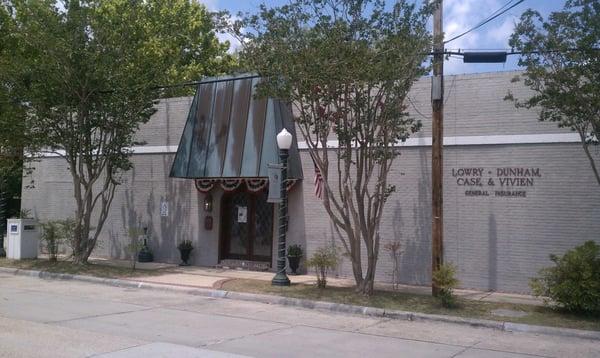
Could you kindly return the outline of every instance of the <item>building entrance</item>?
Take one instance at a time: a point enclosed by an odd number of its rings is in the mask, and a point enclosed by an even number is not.
[[[223,194],[221,205],[221,225],[220,250],[220,260],[229,259],[267,262],[271,264],[272,254],[273,222],[273,205],[267,202],[267,193],[263,190],[257,193],[250,192],[242,185],[239,190]]]

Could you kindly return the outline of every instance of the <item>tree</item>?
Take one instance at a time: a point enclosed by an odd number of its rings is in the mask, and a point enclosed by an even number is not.
[[[568,0],[563,10],[550,14],[546,22],[538,12],[530,9],[523,13],[510,39],[510,45],[515,49],[523,52],[519,60],[519,66],[525,66],[524,83],[533,90],[534,96],[524,100],[515,99],[510,92],[507,98],[515,101],[517,107],[540,108],[539,117],[541,121],[556,122],[559,127],[569,128],[579,134],[583,148],[599,186],[600,184],[600,171],[590,147],[599,143],[600,133],[600,2],[592,0]]]
[[[10,49],[12,57],[10,84],[27,114],[26,118],[33,142],[48,150],[58,153],[68,164],[73,183],[73,193],[75,201],[73,256],[75,263],[85,263],[95,246],[107,217],[121,174],[131,168],[130,155],[132,146],[140,144],[135,135],[139,125],[147,122],[154,111],[155,100],[161,96],[174,93],[157,87],[228,71],[234,60],[226,52],[229,45],[219,43],[213,30],[213,21],[204,6],[194,1],[184,0],[169,1],[83,0],[64,1],[60,7],[54,0],[38,1],[15,0],[2,2],[3,10],[15,21],[11,38],[17,46]]]
[[[240,57],[241,64],[258,73],[265,79],[259,85],[259,95],[276,97],[289,101],[294,106],[294,118],[316,166],[320,171],[324,182],[324,206],[351,262],[357,291],[368,295],[372,294],[380,243],[379,227],[386,201],[395,189],[387,180],[393,162],[399,153],[396,145],[420,129],[421,123],[407,116],[405,102],[406,96],[414,81],[427,72],[423,65],[431,46],[431,39],[426,27],[427,20],[431,13],[432,5],[417,8],[406,1],[398,1],[388,11],[384,1],[358,0],[294,0],[288,5],[270,9],[262,5],[258,14],[248,16],[234,24],[234,29],[244,45]],[[337,140],[337,148],[328,148],[328,140]],[[363,255],[367,261],[363,266]]]
[[[0,257],[6,257],[6,252],[4,248],[4,243],[6,234],[7,226],[7,202],[5,193],[4,188],[4,179],[0,177]]]
[[[27,123],[23,120],[24,114],[24,108],[17,99],[16,88],[10,80],[21,63],[13,60],[14,56],[14,50],[19,47],[13,35],[15,28],[15,22],[5,7],[0,6],[0,128],[3,128],[0,132],[0,194],[5,206],[0,216],[0,227],[5,229],[6,219],[12,215],[16,215],[20,209],[19,200],[14,198],[20,198],[23,164],[23,148],[28,139]]]

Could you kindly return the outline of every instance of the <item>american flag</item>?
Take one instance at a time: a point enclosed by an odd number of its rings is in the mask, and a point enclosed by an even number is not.
[[[316,164],[314,165],[315,171],[315,175],[314,182],[315,188],[314,192],[316,196],[320,199],[324,198],[323,197],[323,193],[324,187],[323,178],[321,174],[321,172],[317,165]]]

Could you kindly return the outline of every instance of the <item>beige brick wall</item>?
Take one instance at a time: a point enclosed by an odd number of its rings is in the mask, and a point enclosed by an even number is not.
[[[528,280],[541,268],[551,264],[548,257],[552,253],[561,253],[587,240],[600,241],[600,191],[594,179],[587,159],[578,144],[538,144],[534,145],[493,145],[450,147],[445,149],[444,184],[444,204],[445,260],[457,264],[462,287],[519,292],[528,292]],[[430,281],[431,233],[431,151],[425,147],[405,148],[389,175],[390,183],[398,188],[387,202],[381,228],[382,246],[387,242],[399,240],[402,245],[400,276],[403,283],[426,284]],[[465,196],[467,188],[457,185],[457,178],[451,175],[452,169],[462,167],[483,167],[487,178],[494,178],[497,167],[539,167],[542,177],[535,179],[534,187],[525,187],[527,198],[495,197],[493,192],[497,188],[484,186],[492,196]],[[313,196],[312,175],[313,169],[306,152],[303,152],[306,235],[312,252],[316,246],[331,244],[334,232],[320,201]],[[381,249],[376,278],[382,282],[391,281],[392,261],[386,250]],[[351,268],[346,258],[343,266],[339,271],[340,275],[351,276]]]
[[[548,254],[562,252],[586,240],[600,240],[600,192],[581,148],[577,143],[529,144],[451,146],[445,148],[444,191],[445,259],[457,264],[462,287],[520,292],[528,291],[527,280],[540,268],[549,264]],[[177,241],[190,238],[196,246],[192,262],[199,265],[217,264],[219,232],[220,190],[214,192],[214,228],[210,231],[204,230],[203,194],[197,192],[191,180],[168,178],[174,153],[156,153],[133,155],[134,168],[124,176],[124,183],[118,188],[96,255],[124,258],[128,227],[134,225],[149,226],[152,237],[150,244],[158,261],[178,262]],[[529,90],[509,81],[517,72],[446,76],[445,136],[569,133],[550,123],[539,123],[536,112],[519,109],[502,99],[510,88],[517,97],[527,96]],[[431,198],[430,193],[430,147],[404,147],[390,175],[391,183],[398,187],[387,204],[382,226],[383,243],[397,239],[402,242],[401,278],[404,283],[428,284],[430,277]],[[313,167],[307,152],[301,152],[305,179],[290,191],[290,212],[289,243],[301,243],[310,254],[319,246],[334,241],[331,223],[320,202],[313,194]],[[23,208],[31,209],[37,218],[43,220],[70,217],[74,210],[71,181],[66,164],[61,158],[52,157],[34,163],[35,169],[30,179],[34,179],[34,188],[23,188]],[[498,167],[539,167],[542,175],[527,191],[527,198],[483,197],[466,196],[464,187],[458,186],[451,170],[463,167],[483,167],[486,174]],[[138,138],[151,146],[177,146],[192,98],[163,99],[149,123],[141,127]],[[423,117],[409,104],[409,109],[415,117],[423,120],[424,127],[419,136],[430,137],[429,78],[422,78],[415,85],[409,96]],[[376,278],[385,283],[391,279],[392,262],[388,254],[382,249]],[[336,274],[351,276],[349,261],[345,259]],[[169,217],[160,217],[160,201],[169,202]],[[276,257],[277,224],[274,226],[273,265]],[[596,149],[595,154],[600,162],[600,154]]]

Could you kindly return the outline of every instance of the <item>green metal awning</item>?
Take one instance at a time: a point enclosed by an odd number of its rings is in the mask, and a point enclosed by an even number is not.
[[[243,75],[235,77],[221,77],[204,79],[198,85],[170,173],[171,177],[198,179],[264,178],[268,177],[267,164],[278,163],[278,148],[276,142],[276,136],[284,127],[292,134],[294,139],[289,154],[288,175],[289,179],[302,179],[302,170],[297,145],[297,139],[290,106],[285,102],[271,98],[255,98],[256,85],[260,80],[259,76]]]

